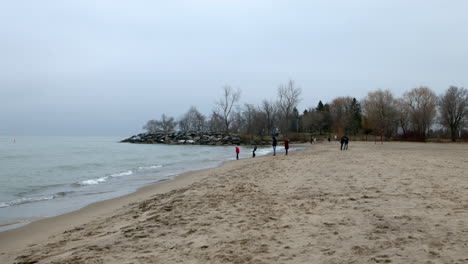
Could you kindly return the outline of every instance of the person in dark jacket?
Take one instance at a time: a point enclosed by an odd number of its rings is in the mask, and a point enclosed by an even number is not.
[[[349,138],[345,135],[340,139],[340,143],[341,145],[340,150],[347,150],[348,148]]]
[[[289,140],[287,136],[284,141],[285,155],[288,155],[289,144]]]
[[[255,151],[257,150],[257,146],[258,145],[254,144],[252,154],[253,156],[251,157],[255,157],[256,156]]]
[[[273,154],[274,157],[276,155],[276,151],[277,141],[275,137],[272,137]]]

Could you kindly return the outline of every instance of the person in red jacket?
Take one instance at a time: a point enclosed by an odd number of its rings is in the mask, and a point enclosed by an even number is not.
[[[289,144],[289,140],[287,136],[284,140],[285,155],[288,155]]]
[[[239,146],[236,146],[235,151],[236,149],[236,159],[239,160],[239,156],[240,150]]]

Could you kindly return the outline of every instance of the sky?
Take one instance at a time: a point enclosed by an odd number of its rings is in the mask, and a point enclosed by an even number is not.
[[[222,86],[229,85],[242,91],[241,103],[259,104],[263,99],[276,100],[278,86],[292,79],[302,90],[300,111],[317,105],[318,101],[329,102],[339,96],[351,96],[361,100],[371,91],[388,88],[397,97],[416,87],[427,86],[439,95],[450,86],[468,87],[468,0],[428,0],[323,0],[297,1],[229,0],[165,1],[77,0],[73,1],[51,0],[31,1],[17,0],[0,2],[0,135],[17,136],[25,135],[78,136],[129,136],[143,131],[142,127],[149,119],[159,119],[162,113],[179,118],[193,105],[207,116],[214,108],[215,102],[222,96]]]

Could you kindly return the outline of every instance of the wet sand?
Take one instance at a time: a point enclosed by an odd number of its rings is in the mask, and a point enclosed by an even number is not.
[[[386,143],[382,145],[371,142],[351,142],[348,151],[340,151],[336,143],[324,143],[313,145],[313,149],[282,155],[228,162],[217,168],[184,174],[173,181],[146,187],[135,194],[94,204],[76,212],[35,222],[28,226],[0,233],[0,263],[468,263],[468,144]]]

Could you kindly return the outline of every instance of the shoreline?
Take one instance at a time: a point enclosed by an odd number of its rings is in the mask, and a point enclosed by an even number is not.
[[[40,216],[31,214],[26,216],[22,216],[15,218],[6,219],[0,222],[0,233],[2,232],[21,227],[42,219],[49,218],[79,210],[93,203],[109,200],[130,194],[136,192],[141,188],[155,184],[158,184],[162,182],[174,180],[176,176],[189,172],[213,168],[220,166],[224,163],[234,160],[236,158],[225,157],[221,160],[210,161],[206,164],[200,161],[197,166],[185,165],[186,168],[174,173],[175,172],[168,171],[164,172],[164,167],[161,171],[155,172],[154,176],[156,180],[151,180],[151,182],[147,176],[146,183],[136,187],[125,193],[122,193],[108,197],[101,198],[97,197],[94,201],[84,202],[80,206],[66,207],[62,206],[59,212],[51,210],[48,216]],[[257,152],[257,158],[265,155],[269,155],[270,148],[260,147]],[[247,148],[242,152],[244,152],[240,159],[246,159],[251,158],[250,153]],[[124,169],[125,173],[128,171],[132,173],[138,173],[143,167],[138,167],[139,169],[132,168]],[[290,151],[296,151],[304,149],[304,144],[299,143],[297,147],[292,147]],[[101,193],[106,194],[111,191],[119,192],[119,190],[106,190]],[[91,191],[90,194],[95,195],[101,194],[99,192]],[[47,200],[46,202],[52,203],[56,200],[54,196],[54,199]],[[40,208],[42,201],[36,204],[36,208]],[[109,173],[105,178],[110,178],[114,175]],[[83,187],[77,183],[69,183],[71,186],[76,184],[80,187]],[[60,191],[67,192],[71,190],[62,190]],[[48,194],[46,195],[55,196],[54,194]],[[96,179],[86,180],[87,181],[92,181]],[[104,178],[100,176],[96,176],[94,177]],[[5,217],[9,213],[5,212]],[[210,147],[219,147],[217,146],[207,146]],[[79,195],[76,199],[80,199]],[[115,174],[121,174],[120,173],[113,173]],[[72,190],[73,193],[76,190]]]
[[[388,143],[382,145],[371,142],[351,142],[349,151],[339,151],[339,144],[317,144],[311,149],[293,152],[288,155],[267,156],[227,162],[218,167],[181,174],[174,180],[144,187],[137,193],[93,204],[75,212],[35,222],[24,227],[0,233],[0,262],[7,263],[221,263],[462,263],[468,261],[466,251],[468,243],[468,183],[464,175],[468,169],[468,156],[465,145],[450,144]],[[11,238],[16,240],[6,239],[6,232],[11,232]]]
[[[4,226],[15,225],[21,225],[10,229],[0,231],[0,260],[5,256],[6,252],[13,252],[19,248],[24,248],[31,244],[35,244],[46,239],[50,236],[86,223],[95,219],[104,217],[110,215],[118,210],[135,203],[141,202],[155,195],[169,192],[176,189],[186,187],[196,182],[206,176],[210,171],[223,168],[228,167],[230,163],[236,163],[251,159],[250,157],[238,160],[225,160],[215,167],[191,171],[187,171],[175,176],[173,179],[165,180],[148,185],[140,187],[132,193],[105,200],[94,202],[83,207],[66,213],[31,221],[25,224],[21,222],[10,224]],[[270,153],[265,155],[255,157],[255,159],[261,159],[270,156]],[[302,151],[304,149],[299,149],[292,152]],[[302,147],[302,144],[297,144],[296,146]]]

